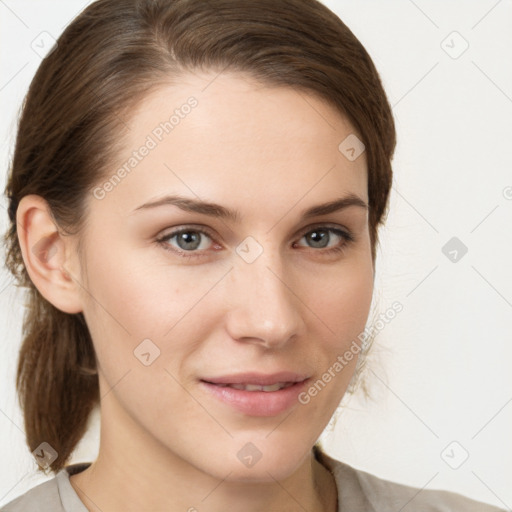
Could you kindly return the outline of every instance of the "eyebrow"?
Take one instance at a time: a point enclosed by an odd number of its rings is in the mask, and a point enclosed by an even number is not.
[[[156,200],[145,203],[135,209],[133,213],[141,210],[145,210],[162,206],[176,206],[185,211],[189,212],[193,212],[223,219],[229,220],[235,223],[240,222],[241,217],[240,212],[230,209],[218,204],[177,195],[169,195]],[[301,215],[302,220],[317,216],[329,214],[353,206],[368,209],[368,204],[355,194],[351,193],[345,196],[335,199],[326,203],[313,206],[303,211]]]

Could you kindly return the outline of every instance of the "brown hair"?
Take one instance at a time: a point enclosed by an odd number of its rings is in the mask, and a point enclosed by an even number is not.
[[[171,83],[188,70],[240,71],[266,84],[292,87],[324,99],[348,119],[365,145],[368,165],[369,225],[374,262],[377,241],[377,228],[383,221],[392,181],[391,161],[395,146],[395,129],[391,110],[375,66],[361,43],[337,16],[317,0],[99,0],[88,7],[68,26],[58,40],[56,48],[41,63],[32,81],[23,105],[6,191],[10,224],[5,236],[7,246],[6,265],[17,279],[17,284],[28,289],[16,384],[24,416],[27,443],[31,451],[46,441],[59,453],[49,468],[55,472],[64,467],[74,448],[84,434],[91,411],[100,402],[94,347],[82,313],[66,314],[43,298],[30,279],[24,265],[17,235],[16,212],[21,197],[35,193],[46,200],[56,223],[65,232],[79,233],[86,218],[86,198],[93,186],[100,181],[117,147],[128,112],[145,94],[164,83]]]

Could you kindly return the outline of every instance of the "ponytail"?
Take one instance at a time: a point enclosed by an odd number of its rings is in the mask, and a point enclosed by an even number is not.
[[[93,408],[99,401],[99,390],[94,349],[82,313],[71,315],[60,311],[42,297],[32,285],[28,292],[29,299],[23,325],[23,340],[19,355],[16,383],[20,405],[23,410],[26,440],[30,451],[34,454],[40,470],[50,467],[55,473],[64,467],[76,445],[85,433],[88,418]],[[50,444],[51,449],[38,449],[43,442]]]

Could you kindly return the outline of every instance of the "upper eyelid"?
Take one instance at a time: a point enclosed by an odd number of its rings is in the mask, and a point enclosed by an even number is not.
[[[206,235],[214,242],[217,242],[214,235],[210,232],[211,230],[205,226],[187,225],[183,225],[172,229],[171,231],[158,237],[160,240],[165,239],[170,239],[183,232],[190,231],[196,231]],[[350,237],[354,234],[347,228],[338,224],[328,223],[320,223],[322,222],[312,224],[301,229],[296,236],[300,236],[301,238],[308,233],[315,230],[315,229],[324,228],[328,230],[341,231]]]
[[[214,231],[205,226],[201,225],[188,224],[184,224],[173,228],[169,228],[170,231],[163,230],[165,234],[161,236],[166,236],[170,235],[177,234],[184,231],[198,231],[206,234],[210,236],[215,236],[211,234]],[[342,230],[348,232],[352,231],[350,229],[342,225],[334,223],[323,222],[317,222],[319,223],[314,223],[298,230],[298,234],[303,234],[318,228],[329,228]]]

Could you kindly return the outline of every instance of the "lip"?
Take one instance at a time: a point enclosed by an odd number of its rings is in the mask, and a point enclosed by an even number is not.
[[[310,376],[306,374],[300,374],[295,372],[285,371],[282,371],[271,374],[265,374],[254,372],[248,372],[216,377],[206,378],[200,380],[216,384],[239,384],[270,385],[280,382],[301,382]]]
[[[229,407],[249,416],[269,417],[278,415],[291,408],[294,404],[298,404],[298,396],[304,388],[309,379],[308,375],[291,372],[284,371],[271,374],[264,374],[253,372],[201,379],[200,384],[204,391]],[[227,387],[228,384],[249,384],[265,386],[274,384],[279,382],[293,382],[291,386],[275,391],[248,391]]]

